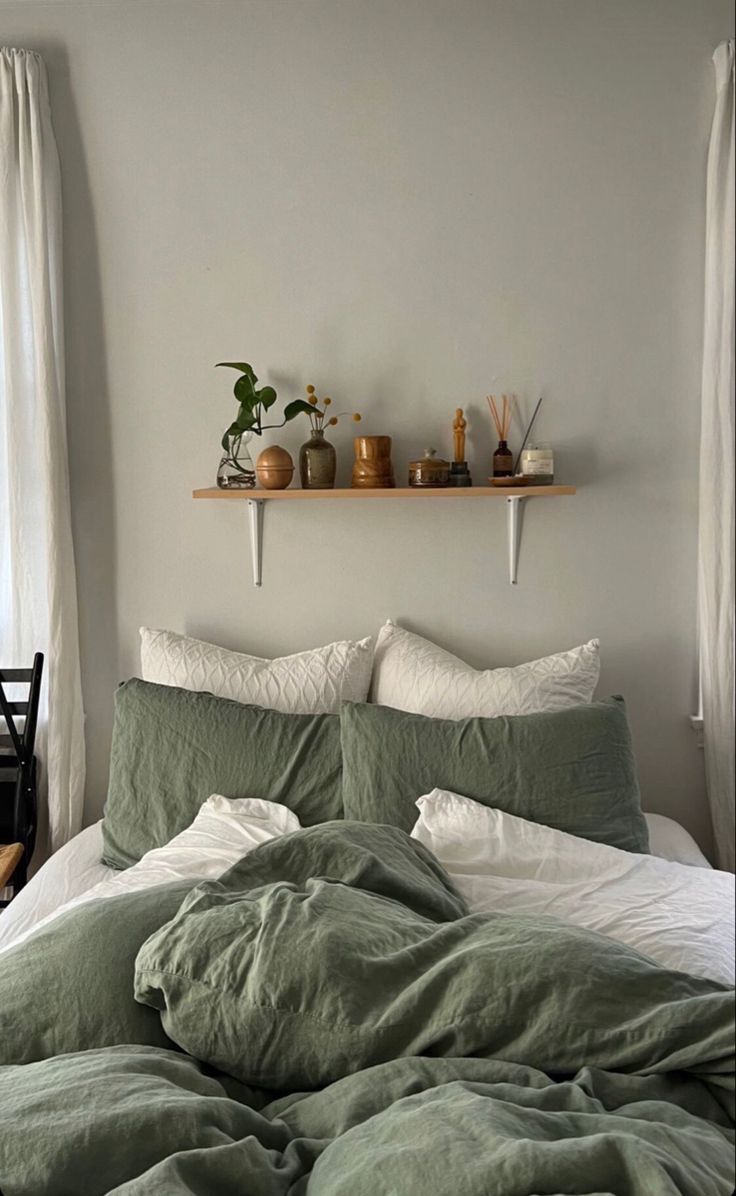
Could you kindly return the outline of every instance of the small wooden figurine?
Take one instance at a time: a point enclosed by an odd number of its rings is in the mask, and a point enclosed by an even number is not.
[[[453,425],[454,443],[454,462],[460,463],[465,461],[465,430],[467,426],[467,422],[463,415],[463,408],[457,408]]]
[[[465,460],[465,432],[467,425],[467,421],[464,417],[463,408],[457,408],[455,414],[453,425],[454,453],[454,459],[451,466],[449,485],[466,487],[472,485],[472,480],[470,476],[468,466]]]

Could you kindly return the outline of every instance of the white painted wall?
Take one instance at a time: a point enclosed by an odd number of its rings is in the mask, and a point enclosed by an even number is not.
[[[734,28],[728,0],[154,0],[0,2],[0,41],[41,50],[48,64],[65,191],[69,421],[89,749],[88,820],[98,815],[104,795],[113,687],[135,669],[138,625],[166,626],[266,655],[373,631],[390,615],[480,665],[509,664],[601,636],[604,691],[627,695],[646,807],[679,818],[709,848],[701,756],[686,721],[695,704],[695,565],[705,159],[713,96],[711,52]],[[232,416],[231,378],[211,366],[222,358],[248,359],[288,400],[309,382],[365,415],[362,431],[394,435],[397,473],[430,442],[449,453],[453,408],[468,408],[473,476],[482,481],[493,446],[482,398],[490,386],[546,398],[538,432],[556,447],[559,478],[581,486],[577,498],[536,503],[527,512],[518,589],[507,585],[503,504],[290,504],[267,510],[264,589],[251,589],[244,507],[191,501],[191,488],[214,480],[220,433]],[[352,426],[336,429],[342,479],[349,477]],[[293,427],[269,437],[294,450],[306,433]]]

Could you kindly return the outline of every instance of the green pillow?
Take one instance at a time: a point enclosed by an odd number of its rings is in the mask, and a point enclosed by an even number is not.
[[[59,916],[27,940],[0,954],[0,1065],[25,1064],[61,1054],[120,1044],[134,1044],[173,1048],[157,1014],[135,1002],[133,991],[135,957],[144,941],[174,916],[194,882],[181,882],[84,904]]]
[[[418,816],[414,801],[437,786],[501,810],[590,840],[635,852],[648,852],[648,832],[641,805],[630,733],[623,698],[618,697],[548,713],[455,721],[434,719],[377,705],[344,703],[341,712],[344,818],[392,824],[410,832]]]
[[[116,693],[109,786],[103,821],[104,862],[121,869],[138,861],[147,851],[161,846],[190,825],[204,801],[215,792],[231,798],[259,798],[287,805],[305,826],[342,817],[340,728],[338,715],[287,714],[195,692],[133,679],[121,686]]]

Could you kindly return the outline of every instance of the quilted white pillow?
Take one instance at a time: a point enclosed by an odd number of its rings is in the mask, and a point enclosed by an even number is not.
[[[599,678],[599,640],[594,640],[574,649],[514,667],[477,670],[433,643],[388,621],[381,629],[376,645],[371,696],[371,702],[430,717],[454,720],[476,717],[492,717],[553,711],[591,701]]]
[[[371,637],[358,641],[339,641],[320,648],[270,660],[235,652],[169,631],[141,628],[141,676],[145,681],[197,691],[209,692],[217,696],[286,713],[338,713],[342,699],[361,703],[366,700],[371,678],[373,641]]]

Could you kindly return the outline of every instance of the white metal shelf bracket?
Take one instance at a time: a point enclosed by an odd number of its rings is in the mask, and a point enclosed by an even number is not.
[[[509,581],[511,585],[517,585],[518,563],[522,531],[524,502],[528,495],[515,495],[506,497]],[[263,531],[265,499],[248,498],[248,505],[253,583],[256,588],[261,588],[262,582]]]
[[[262,555],[263,537],[264,499],[248,499],[248,505],[250,529],[250,538],[253,579],[254,586],[258,588],[262,586]]]
[[[507,513],[508,554],[509,568],[509,582],[513,585],[517,585],[517,578],[518,562],[521,534],[523,496],[511,496],[506,499]]]

